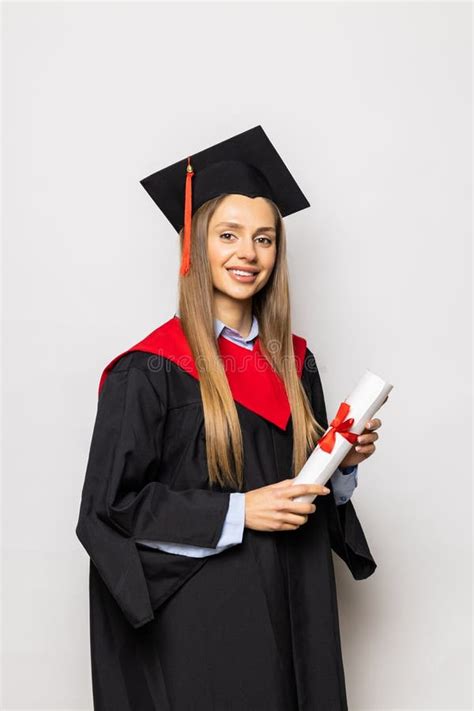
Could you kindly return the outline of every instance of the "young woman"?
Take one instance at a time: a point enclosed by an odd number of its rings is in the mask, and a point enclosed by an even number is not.
[[[357,466],[374,452],[381,419],[372,420],[326,486],[291,484],[328,425],[322,385],[314,356],[303,338],[292,333],[283,216],[309,205],[260,126],[195,155],[141,181],[179,232],[182,252],[178,313],[108,364],[99,383],[100,394],[76,533],[90,556],[90,623],[93,693],[95,711],[252,711],[347,710],[332,549],[346,562],[355,580],[369,577],[376,567],[350,497],[356,483]],[[313,503],[297,503],[293,498],[306,494],[319,495]],[[180,183],[181,193],[169,187]]]

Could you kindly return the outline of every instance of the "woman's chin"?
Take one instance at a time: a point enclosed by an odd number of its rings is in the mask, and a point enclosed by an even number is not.
[[[214,285],[214,289],[218,291],[229,298],[237,300],[244,300],[250,298],[255,293],[259,290],[255,285],[245,284],[239,284],[234,287],[229,287],[226,285],[219,284],[221,285]]]

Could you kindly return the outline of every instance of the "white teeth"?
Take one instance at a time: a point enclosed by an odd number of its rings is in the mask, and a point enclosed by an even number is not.
[[[253,276],[256,274],[252,272],[243,271],[243,270],[230,269],[229,271],[231,271],[236,274],[244,276]]]

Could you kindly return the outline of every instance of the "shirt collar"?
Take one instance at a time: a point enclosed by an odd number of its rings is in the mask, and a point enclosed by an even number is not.
[[[236,330],[229,327],[217,318],[214,319],[214,330],[217,339],[223,332],[229,333],[237,337],[241,340],[246,343],[251,341],[257,336],[259,331],[257,317],[253,315],[251,328],[248,336],[244,337]]]
[[[216,340],[224,331],[230,333],[239,338],[244,342],[249,342],[256,338],[259,332],[258,321],[254,313],[253,315],[251,328],[249,333],[247,337],[242,337],[240,333],[236,330],[229,327],[219,319],[214,318],[214,329]],[[179,312],[180,311],[176,310],[175,316],[179,316]]]

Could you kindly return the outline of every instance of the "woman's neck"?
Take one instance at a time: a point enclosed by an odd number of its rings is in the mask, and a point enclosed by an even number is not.
[[[239,332],[242,337],[246,337],[250,332],[252,324],[252,304],[251,300],[245,301],[228,300],[224,301],[215,298],[213,306],[213,316],[221,321],[227,326]]]

